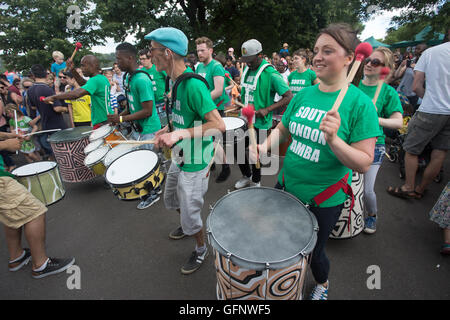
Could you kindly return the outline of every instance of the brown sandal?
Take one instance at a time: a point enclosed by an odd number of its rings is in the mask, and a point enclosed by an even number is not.
[[[394,188],[394,187],[389,186],[386,190],[388,193],[396,197],[404,199],[421,199],[422,195],[423,194],[418,194],[417,192],[413,191],[403,191],[401,188],[401,186],[397,187]]]

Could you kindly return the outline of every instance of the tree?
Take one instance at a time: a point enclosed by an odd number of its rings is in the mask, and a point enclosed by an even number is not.
[[[52,62],[51,52],[57,50],[64,52],[65,57],[69,57],[74,49],[74,45],[68,39],[82,42],[83,48],[76,58],[79,60],[83,54],[90,52],[88,48],[92,45],[99,44],[102,37],[102,31],[95,28],[97,22],[94,14],[88,10],[89,6],[89,0],[6,0],[0,2],[1,7],[0,14],[0,48],[4,51],[1,55],[7,68],[20,71],[29,69],[32,64],[40,63],[48,67]],[[67,29],[67,23],[70,16],[66,11],[70,5],[76,5],[83,11],[80,21],[80,28]]]

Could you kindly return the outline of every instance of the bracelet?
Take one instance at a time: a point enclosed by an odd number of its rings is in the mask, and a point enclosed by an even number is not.
[[[120,116],[120,123],[124,122],[123,121],[123,116]]]

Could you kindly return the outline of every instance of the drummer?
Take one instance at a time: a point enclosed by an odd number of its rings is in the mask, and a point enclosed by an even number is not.
[[[243,72],[241,80],[241,84],[242,88],[241,93],[245,105],[252,104],[255,106],[255,121],[254,125],[256,132],[256,137],[258,141],[267,137],[268,130],[272,127],[273,116],[273,111],[282,108],[286,107],[292,98],[292,93],[287,84],[277,70],[264,59],[262,55],[262,46],[260,42],[254,38],[243,43],[241,48],[242,54],[241,60],[247,64],[247,68]],[[255,165],[250,168],[249,161],[245,155],[245,163],[238,165],[243,176],[235,185],[235,189],[241,189],[250,185],[255,186],[260,186],[261,176],[261,169],[257,169]],[[283,97],[278,102],[274,102],[275,93]]]
[[[217,110],[207,86],[199,79],[191,78],[183,80],[177,88],[177,93],[173,111],[173,123],[174,131],[168,132],[167,126],[157,133],[155,139],[155,145],[159,147],[171,147],[175,145],[183,151],[183,160],[178,162],[173,160],[171,164],[165,185],[164,199],[166,208],[170,210],[177,210],[180,214],[181,225],[168,236],[172,239],[180,239],[187,235],[195,238],[197,246],[181,269],[182,274],[190,274],[197,270],[203,263],[208,253],[204,233],[201,213],[204,202],[204,196],[208,188],[209,174],[209,169],[212,162],[213,149],[212,137],[207,135],[215,134],[221,136],[225,129],[225,125]],[[172,81],[176,81],[182,74],[193,73],[192,69],[186,67],[184,60],[188,50],[188,40],[184,33],[177,29],[168,27],[156,29],[144,38],[151,41],[150,48],[152,60],[158,71],[165,71]]]
[[[357,34],[347,24],[332,24],[320,32],[314,47],[313,67],[320,81],[319,85],[307,87],[298,92],[289,105],[280,122],[265,142],[257,146],[259,154],[264,154],[275,149],[291,135],[292,141],[287,151],[283,166],[279,174],[277,188],[283,188],[306,204],[311,205],[310,209],[316,217],[319,225],[318,237],[311,261],[312,273],[317,284],[311,295],[312,300],[327,300],[329,284],[328,277],[330,264],[325,252],[326,242],[341,214],[347,196],[342,187],[351,185],[353,170],[366,173],[373,161],[376,137],[380,135],[377,115],[371,99],[355,86],[351,85],[337,112],[331,109],[343,85],[354,57],[354,52],[358,43]],[[256,151],[250,146],[250,157],[256,159]],[[337,190],[331,191],[329,187],[335,185]],[[351,189],[346,188],[347,192],[351,194]]]
[[[213,41],[206,37],[200,37],[195,40],[197,53],[200,62],[196,68],[195,72],[205,78],[208,83],[211,96],[218,109],[220,115],[223,117],[225,116],[224,110],[226,105],[230,100],[225,90],[225,70],[221,63],[213,58]],[[229,164],[224,161],[222,165],[222,169],[216,180],[218,183],[226,181],[231,172]],[[221,146],[219,143],[219,149]]]
[[[0,221],[4,226],[5,236],[10,258],[8,265],[9,271],[14,272],[19,270],[32,260],[32,278],[41,278],[64,271],[74,264],[75,260],[74,258],[65,259],[49,258],[46,253],[45,246],[45,230],[46,226],[45,217],[48,208],[41,202],[22,185],[16,181],[14,175],[4,170],[4,163],[0,154]],[[7,150],[13,152],[20,149],[24,137],[13,133],[6,133],[0,132],[0,150]],[[30,248],[22,248],[22,232],[23,231]]]
[[[78,83],[81,87],[69,92],[62,93],[57,95],[50,96],[44,99],[44,103],[52,103],[56,100],[75,100],[89,94],[91,97],[91,119],[94,130],[107,123],[107,115],[114,113],[111,107],[110,96],[110,84],[107,78],[100,73],[100,66],[99,61],[94,55],[86,55],[81,60],[81,69],[84,76],[91,77],[87,81],[77,72],[73,62],[70,58],[66,61],[67,67],[71,72]]]
[[[133,129],[131,134],[134,140],[153,140],[157,131],[161,129],[160,119],[156,110],[155,100],[152,81],[148,74],[144,71],[137,72],[138,67],[137,62],[137,49],[129,43],[124,42],[116,47],[116,58],[119,68],[127,74],[124,80],[124,88],[128,101],[128,108],[119,114],[108,115],[108,122],[115,124],[128,121],[132,122]],[[147,197],[138,205],[137,209],[143,209],[147,208],[159,200],[158,194],[162,194],[159,186],[157,190],[151,190]],[[146,144],[139,147],[144,149],[153,150],[154,144]]]

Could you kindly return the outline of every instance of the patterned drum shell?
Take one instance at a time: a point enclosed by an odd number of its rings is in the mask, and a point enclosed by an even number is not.
[[[55,156],[56,161],[58,164],[62,179],[65,182],[80,182],[89,181],[97,176],[88,168],[84,164],[85,154],[84,149],[89,143],[89,139],[88,135],[83,133],[92,130],[92,127],[84,126],[62,130],[51,135],[48,140],[50,143]]]
[[[59,172],[57,163],[50,161],[41,161],[32,163],[16,168],[12,172],[16,177],[17,181],[20,183],[39,200],[47,206],[57,202],[63,198],[65,194],[65,190]]]
[[[347,199],[345,203],[338,221],[335,227],[331,233],[330,238],[335,239],[348,239],[354,237],[358,235],[363,231],[364,227],[364,202],[363,198],[364,194],[364,175],[354,171],[353,174],[351,187],[353,191],[354,197],[354,206],[351,213],[349,213],[351,199]]]
[[[263,187],[254,187],[235,191],[221,198],[213,207],[207,219],[207,233],[209,242],[214,249],[216,255],[215,264],[217,275],[217,299],[301,299],[307,261],[316,243],[318,226],[315,216],[296,198],[290,194],[281,190]]]

